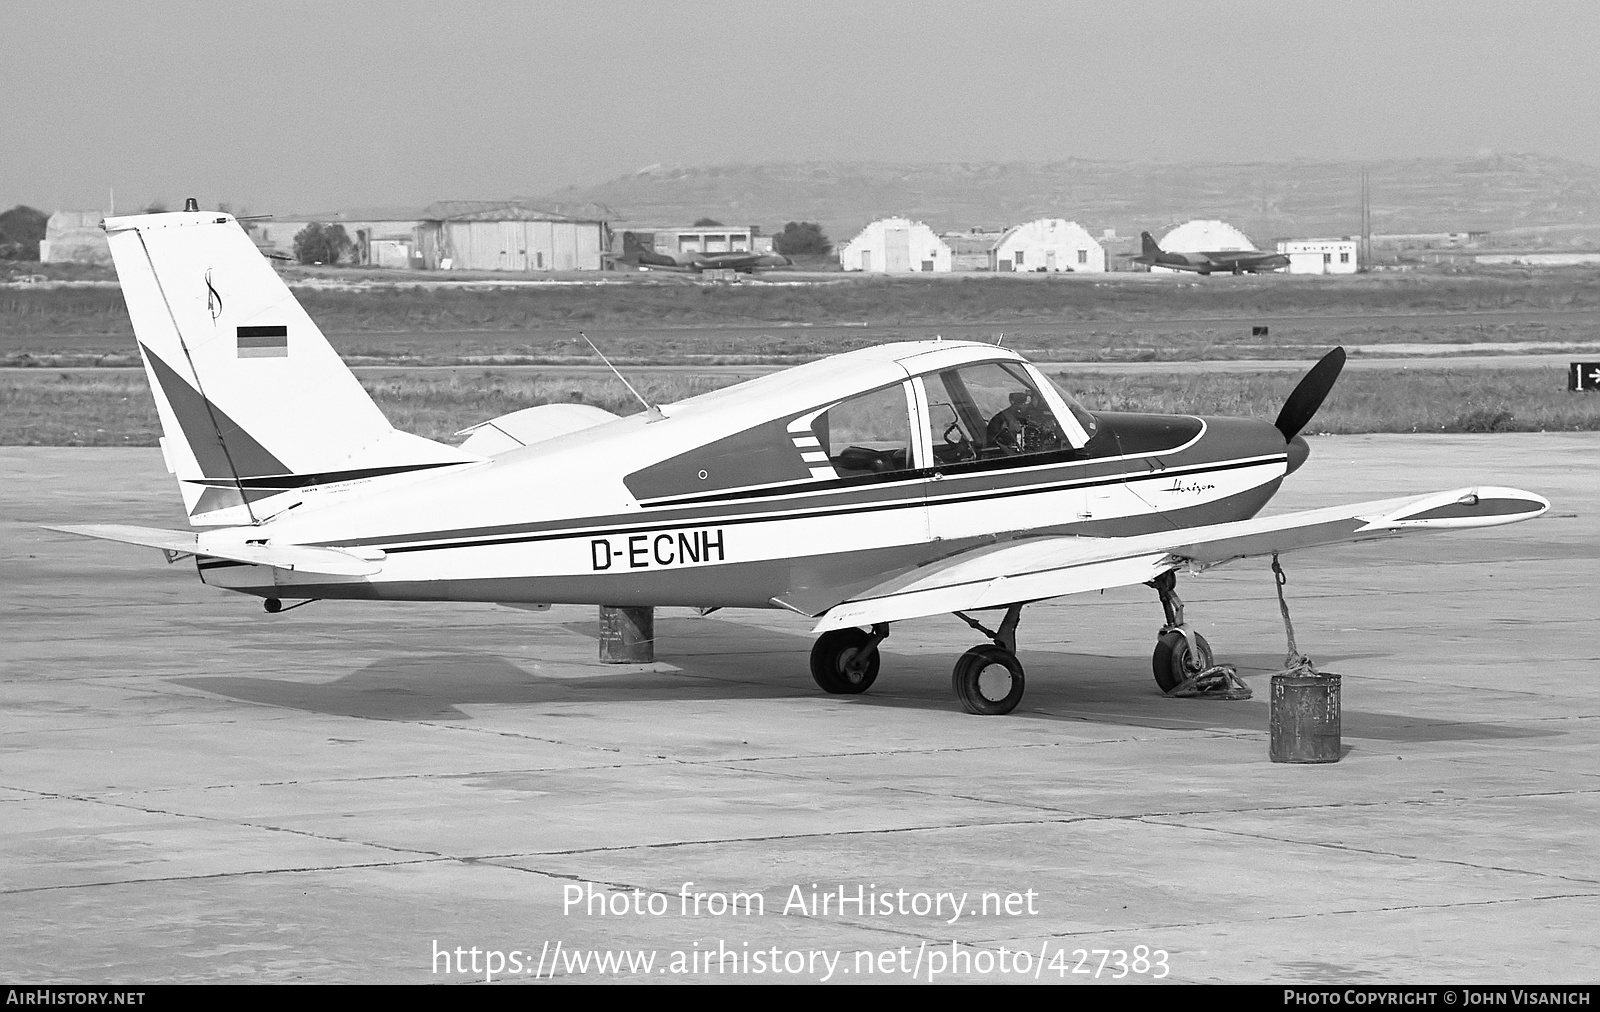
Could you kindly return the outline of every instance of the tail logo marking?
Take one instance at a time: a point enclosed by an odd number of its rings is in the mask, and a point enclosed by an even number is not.
[[[281,475],[291,473],[290,469],[215,404],[209,404],[196,388],[185,381],[165,362],[146,346],[141,345],[144,353],[203,475],[208,478],[224,479],[234,485],[240,476]]]
[[[208,269],[205,275],[205,280],[208,293],[207,304],[208,310],[214,323],[221,316],[223,309],[223,299],[211,283],[211,271]]]
[[[272,326],[241,326],[237,328],[237,358],[288,357],[287,327],[283,325]]]

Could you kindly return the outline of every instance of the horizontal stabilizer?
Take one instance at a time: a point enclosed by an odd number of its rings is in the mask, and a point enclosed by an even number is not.
[[[895,577],[831,607],[813,630],[819,632],[950,612],[987,608],[1146,582],[1168,570],[1186,566],[1199,570],[1241,558],[1266,556],[1310,548],[1388,538],[1416,532],[1494,526],[1537,517],[1549,509],[1549,501],[1532,493],[1503,487],[1476,487],[1121,538],[1063,536],[1030,538],[973,549]]]
[[[125,525],[62,525],[45,527],[50,530],[99,539],[160,549],[165,552],[216,558],[292,571],[341,576],[364,576],[381,571],[381,560],[363,558],[349,552],[325,547],[239,543],[217,544],[208,531],[206,535],[189,532]]]

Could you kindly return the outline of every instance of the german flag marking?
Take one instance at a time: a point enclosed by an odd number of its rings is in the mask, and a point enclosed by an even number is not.
[[[288,357],[287,327],[283,324],[271,326],[241,326],[237,328],[237,354],[239,358]]]

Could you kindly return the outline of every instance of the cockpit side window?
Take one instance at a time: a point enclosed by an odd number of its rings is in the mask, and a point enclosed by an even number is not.
[[[833,405],[810,420],[809,429],[818,444],[809,460],[814,465],[826,463],[836,477],[878,476],[895,474],[913,469],[912,434],[906,389],[903,384],[866,393]]]
[[[847,484],[913,477],[915,465],[910,384],[904,383],[868,392],[797,415],[786,415],[696,446],[624,476],[624,483],[641,504],[656,505],[683,497],[704,498],[735,491],[744,494],[767,488],[778,494],[790,487],[827,479]]]
[[[936,466],[947,467],[968,464],[979,466],[1010,466],[1071,458],[1076,452],[1051,406],[1026,370],[1019,363],[989,362],[946,370],[923,379],[929,406],[928,422]]]

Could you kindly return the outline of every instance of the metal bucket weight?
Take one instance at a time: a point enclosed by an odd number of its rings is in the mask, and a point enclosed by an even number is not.
[[[1326,763],[1339,761],[1341,754],[1341,695],[1339,674],[1326,673],[1287,673],[1274,675],[1271,682],[1270,727],[1270,757],[1273,762],[1298,763]]]

